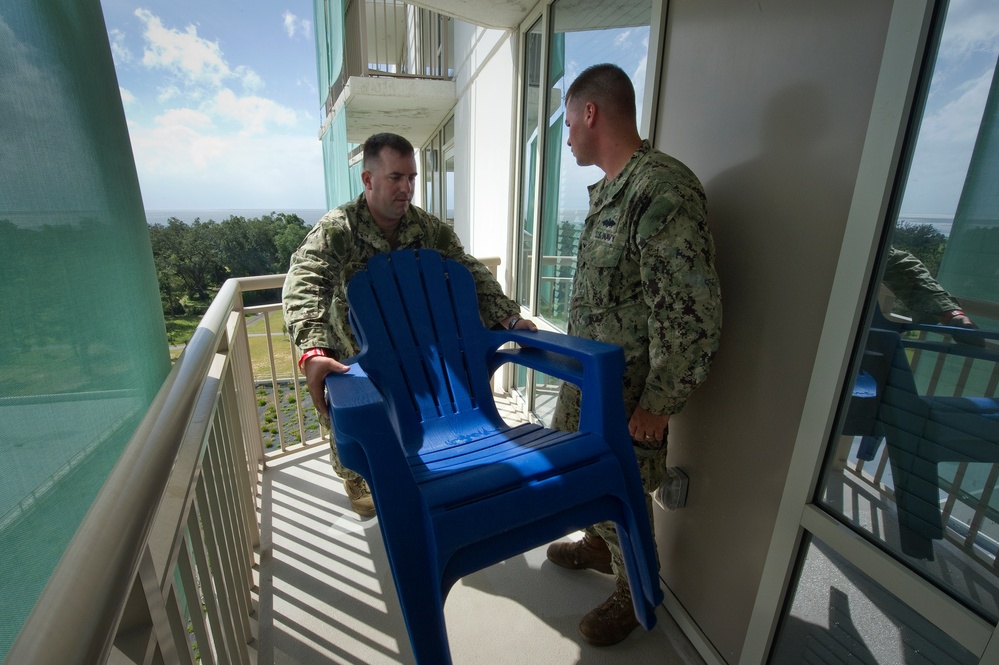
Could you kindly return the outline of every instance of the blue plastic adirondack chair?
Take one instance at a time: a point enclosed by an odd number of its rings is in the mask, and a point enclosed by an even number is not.
[[[402,250],[375,257],[347,286],[351,323],[362,350],[346,375],[330,375],[326,381],[336,443],[342,462],[362,475],[370,484],[387,553],[416,660],[424,665],[451,663],[442,605],[452,585],[463,576],[536,547],[593,523],[610,519],[617,524],[637,617],[647,630],[655,625],[654,609],[663,600],[645,497],[626,423],[621,391],[623,352],[616,346],[555,333],[487,330],[478,312],[475,283],[466,267],[431,250]],[[530,424],[507,426],[496,411],[489,379],[495,369],[510,361],[580,385],[583,399],[579,432],[566,433]],[[500,349],[506,342],[516,342],[522,348]]]
[[[885,439],[894,484],[902,552],[917,558],[934,559],[932,541],[943,537],[938,464],[942,462],[970,462],[999,463],[999,400],[989,395],[938,396],[920,394],[910,364],[909,353],[915,350],[964,359],[965,363],[979,361],[993,373],[993,391],[999,354],[992,345],[999,337],[996,331],[955,329],[942,326],[891,323],[878,315],[875,326],[870,329],[865,353],[848,414],[844,434],[864,434],[870,460],[881,436]],[[908,339],[902,334],[908,331],[921,331],[945,335],[960,334],[965,341],[981,340],[977,344]]]

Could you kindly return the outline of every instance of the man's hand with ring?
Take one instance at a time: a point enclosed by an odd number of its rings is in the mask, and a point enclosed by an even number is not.
[[[629,422],[629,431],[633,439],[640,441],[650,441],[662,442],[665,435],[670,417],[669,414],[659,415],[653,414],[640,406],[637,406]]]

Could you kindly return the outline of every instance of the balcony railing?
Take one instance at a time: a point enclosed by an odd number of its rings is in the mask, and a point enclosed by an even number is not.
[[[281,287],[283,275],[228,280],[221,289],[93,505],[8,654],[6,662],[30,665],[124,662],[253,663],[256,613],[252,595],[261,538],[257,510],[269,498],[257,495],[262,472],[268,462],[311,446],[328,445],[327,435],[304,425],[309,400],[301,389],[290,340],[270,325],[267,315],[281,307],[278,303],[244,308],[242,293]],[[979,525],[996,520],[987,492],[978,497],[962,492],[956,479],[946,498],[950,542],[968,554],[994,566],[997,550],[981,546],[988,538]],[[276,397],[280,384],[290,388],[295,406],[287,420],[282,419],[269,450],[262,432],[260,387],[270,386]],[[886,496],[891,494],[883,464],[852,463],[849,472]],[[264,342],[246,326],[264,314]],[[973,518],[958,520],[955,505],[971,511]],[[999,466],[993,464],[988,487],[994,486]],[[995,396],[997,379],[993,368],[990,394]],[[964,532],[953,527],[959,520],[969,525]],[[494,272],[499,260],[484,259]],[[943,382],[933,379],[938,395]],[[968,465],[958,466],[959,477]]]
[[[340,75],[331,87],[325,104],[326,114],[330,115],[349,78],[357,76],[378,76],[447,79],[453,75],[451,45],[450,17],[396,0],[348,0],[344,16],[344,59]]]
[[[999,465],[971,462],[955,462],[952,477],[941,476],[941,509],[945,540],[965,556],[993,570],[999,565],[999,508],[993,499],[994,489],[999,487]],[[972,357],[950,358],[947,354],[916,348],[909,351],[910,366],[922,395],[944,397],[958,397],[970,390],[976,397],[999,398],[999,368],[995,362]],[[857,481],[894,505],[895,497],[887,455],[882,445],[879,453],[869,460],[854,458],[843,461],[845,471]],[[999,309],[993,304],[964,298],[961,303],[972,318],[999,318]],[[889,292],[880,295],[883,309],[890,311],[894,301]],[[935,337],[939,342],[939,335],[922,332],[912,333],[912,341]],[[970,492],[962,488],[974,475],[976,491]],[[910,320],[890,313],[889,318],[905,321]]]
[[[162,662],[239,664],[256,662],[249,646],[256,636],[252,625],[255,551],[260,545],[258,510],[260,476],[268,461],[311,447],[328,445],[328,433],[304,425],[311,406],[297,370],[295,351],[287,335],[271,328],[270,314],[281,309],[280,303],[244,308],[242,293],[281,288],[284,275],[229,279],[221,289],[176,363],[54,572],[4,662],[29,665]],[[265,442],[260,411],[270,400],[257,391],[270,386],[278,425],[272,442]],[[286,422],[278,400],[283,385],[293,412]],[[264,342],[257,333],[248,333],[247,324],[263,316]],[[496,274],[499,258],[480,259]]]

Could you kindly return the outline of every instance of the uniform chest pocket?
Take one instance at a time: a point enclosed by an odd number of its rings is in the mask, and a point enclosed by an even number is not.
[[[619,236],[606,239],[600,238],[592,238],[580,248],[580,260],[581,264],[598,268],[613,268],[619,265],[625,246],[624,239]]]

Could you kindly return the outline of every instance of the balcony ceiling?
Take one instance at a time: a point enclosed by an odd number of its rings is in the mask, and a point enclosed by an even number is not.
[[[351,77],[348,81],[334,111],[334,115],[346,111],[347,141],[360,144],[373,134],[383,132],[393,132],[405,137],[418,147],[425,143],[450,112],[456,101],[455,81],[408,78],[377,77]]]
[[[650,21],[650,5],[648,0],[619,0],[615,3],[604,0],[560,0],[555,11],[556,30],[566,32],[648,25]],[[514,29],[521,25],[531,10],[537,6],[537,0],[422,0],[411,3],[476,25],[493,28]]]
[[[422,0],[409,3],[426,8],[476,25],[493,28],[511,29],[519,27],[530,11],[538,4],[537,0]]]

